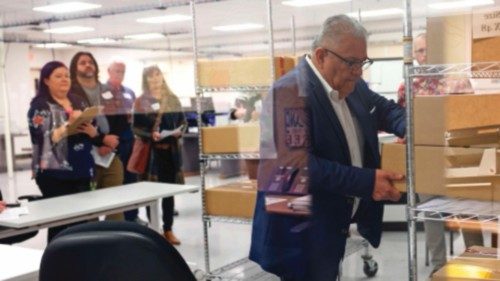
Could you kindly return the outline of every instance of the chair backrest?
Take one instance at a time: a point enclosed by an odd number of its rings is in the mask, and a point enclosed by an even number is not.
[[[195,278],[184,260],[174,247],[167,242],[161,235],[146,227],[135,223],[127,222],[104,221],[84,224],[68,228],[56,236],[46,249],[42,258],[39,276],[39,281],[48,281],[69,280],[78,281],[101,280],[120,280],[127,281],[158,280],[195,281]]]

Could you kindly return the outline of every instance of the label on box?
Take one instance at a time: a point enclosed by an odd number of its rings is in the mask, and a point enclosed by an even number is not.
[[[500,7],[494,7],[492,8],[485,9],[473,12],[473,39],[487,38],[500,36]]]

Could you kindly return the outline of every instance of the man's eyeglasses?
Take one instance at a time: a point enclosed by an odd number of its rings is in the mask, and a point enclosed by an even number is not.
[[[366,70],[369,66],[373,64],[373,60],[372,60],[368,58],[362,61],[354,60],[349,60],[339,55],[333,51],[326,48],[324,48],[326,51],[334,55],[338,58],[345,64],[350,67],[351,70],[360,69]]]

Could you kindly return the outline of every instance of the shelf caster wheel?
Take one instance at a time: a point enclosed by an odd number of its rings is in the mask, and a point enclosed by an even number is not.
[[[199,281],[204,280],[206,279],[206,275],[204,271],[200,269],[197,269],[193,271],[193,275],[195,276],[195,279]]]
[[[363,269],[364,272],[367,277],[374,277],[376,274],[378,270],[378,266],[377,262],[371,259],[366,259],[368,260],[364,260],[364,264]]]

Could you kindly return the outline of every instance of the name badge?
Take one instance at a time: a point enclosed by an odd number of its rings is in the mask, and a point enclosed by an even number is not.
[[[304,108],[284,108],[285,120],[285,138],[286,146],[290,148],[302,148],[308,146],[308,138],[307,134],[308,132],[307,127],[306,116],[306,112]]]
[[[113,98],[113,96],[111,92],[109,91],[107,91],[101,94],[101,95],[104,99],[108,100],[112,98]]]
[[[153,103],[151,106],[151,108],[155,111],[156,111],[160,109],[160,104],[158,103]]]
[[[123,93],[124,98],[127,99],[132,99],[132,97],[130,93]]]

